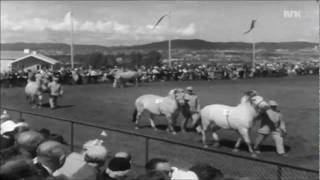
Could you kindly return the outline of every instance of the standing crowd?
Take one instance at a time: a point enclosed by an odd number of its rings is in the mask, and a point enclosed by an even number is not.
[[[319,72],[319,64],[315,61],[307,61],[309,62],[297,63],[256,63],[255,68],[251,68],[250,65],[241,63],[215,64],[200,65],[194,64],[174,64],[171,68],[167,65],[146,67],[146,66],[137,67],[134,69],[141,74],[140,81],[144,82],[165,81],[207,80],[224,79],[241,79],[261,77],[278,77],[298,75],[317,75]],[[72,69],[63,67],[58,70],[52,71],[45,69],[40,70],[37,72],[47,77],[55,76],[59,77],[59,81],[63,84],[88,84],[93,83],[113,81],[113,77],[110,73],[112,69],[119,68],[126,72],[127,68],[122,67],[106,68],[94,69],[91,65],[87,68],[81,67]],[[19,71],[15,71],[13,72],[1,73],[0,78],[1,84],[11,87],[14,86],[21,86],[25,85],[29,72]]]

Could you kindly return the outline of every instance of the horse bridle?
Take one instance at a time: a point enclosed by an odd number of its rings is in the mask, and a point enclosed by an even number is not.
[[[263,102],[265,102],[264,99],[261,99],[258,103],[254,104],[252,101],[252,98],[256,96],[252,96],[251,98],[250,96],[250,103],[253,104],[256,111],[260,112],[261,108],[260,110],[259,105]]]

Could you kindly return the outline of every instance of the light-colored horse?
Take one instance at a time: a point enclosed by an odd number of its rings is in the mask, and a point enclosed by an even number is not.
[[[115,69],[111,70],[110,74],[114,77],[114,81],[113,86],[114,88],[121,87],[125,87],[126,82],[130,81],[131,80],[135,82],[135,85],[137,88],[138,84],[139,78],[141,74],[140,72],[136,71],[128,70],[130,71],[123,71],[119,69]]]
[[[26,98],[29,103],[34,107],[35,107],[38,105],[40,108],[42,105],[43,94],[47,89],[48,91],[48,88],[45,82],[47,81],[39,77],[36,77],[35,80],[28,79],[27,86],[26,84],[25,90]]]
[[[214,104],[205,106],[200,112],[201,127],[202,141],[205,147],[207,147],[207,143],[206,139],[210,129],[212,132],[212,136],[215,142],[216,147],[220,146],[219,145],[219,138],[216,132],[220,129],[231,129],[236,131],[239,135],[236,143],[234,147],[234,152],[237,152],[242,140],[243,139],[247,145],[250,153],[255,156],[251,145],[251,141],[249,135],[249,131],[252,126],[254,119],[259,115],[259,111],[269,106],[266,101],[261,96],[255,95],[253,96],[245,96],[241,98],[241,103],[236,106],[231,106],[219,104]]]
[[[156,95],[149,94],[147,95],[143,95],[137,98],[135,102],[135,109],[133,115],[133,121],[135,124],[135,128],[138,129],[138,124],[141,117],[141,115],[144,111],[148,111],[150,115],[149,120],[151,125],[154,130],[157,130],[156,126],[153,120],[155,116],[164,116],[167,118],[168,122],[168,126],[167,131],[176,134],[176,133],[173,127],[175,124],[181,110],[181,108],[185,103],[184,94],[181,90],[177,89],[174,89],[169,92],[168,96],[164,97]]]

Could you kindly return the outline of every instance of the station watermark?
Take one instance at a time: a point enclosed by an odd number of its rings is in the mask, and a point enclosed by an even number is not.
[[[288,19],[298,19],[302,18],[301,11],[299,10],[295,10],[291,9],[293,10],[283,10],[283,18]]]

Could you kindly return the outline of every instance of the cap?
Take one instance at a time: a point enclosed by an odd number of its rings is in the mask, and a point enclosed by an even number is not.
[[[276,101],[272,100],[270,100],[269,103],[270,106],[278,106],[278,103]]]
[[[186,89],[189,91],[193,91],[193,88],[190,86],[189,85]]]
[[[104,162],[106,160],[108,151],[107,150],[104,146],[98,145],[96,146],[92,146],[87,149],[84,154],[85,154],[85,159],[87,162],[91,162],[95,163]]]
[[[16,123],[10,120],[8,120],[2,123],[1,124],[1,128],[0,132],[1,130],[1,135],[8,132],[14,131],[16,127]]]
[[[16,144],[17,142],[18,146],[23,147],[30,149],[36,149],[40,143],[44,140],[44,137],[38,132],[31,130],[30,131],[26,131],[18,134],[17,137]]]
[[[56,158],[60,159],[62,156],[66,156],[68,151],[66,147],[60,143],[56,141],[49,140],[40,144],[37,149],[37,156],[43,156],[51,158]]]

